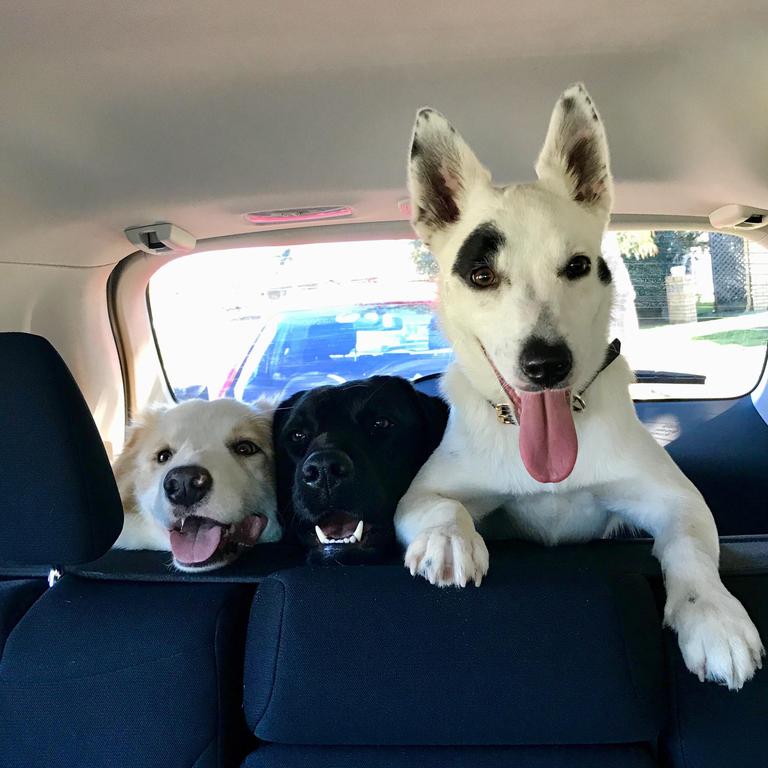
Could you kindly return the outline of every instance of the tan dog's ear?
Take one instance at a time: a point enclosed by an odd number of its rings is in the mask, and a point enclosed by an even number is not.
[[[250,404],[250,408],[254,413],[253,422],[253,426],[258,435],[259,446],[264,452],[271,464],[274,460],[273,429],[273,423],[275,412],[275,404],[273,400],[265,397],[263,397]]]
[[[164,407],[158,407],[146,411],[135,419],[126,429],[126,438],[123,449],[113,464],[113,471],[125,513],[138,512],[135,496],[135,484],[136,462],[140,447],[142,437],[161,413],[168,409]]]

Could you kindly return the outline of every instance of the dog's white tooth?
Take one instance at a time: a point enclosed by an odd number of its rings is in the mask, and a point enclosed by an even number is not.
[[[315,531],[318,539],[321,543],[326,544],[331,543],[331,540],[328,539],[321,528],[317,524],[315,527]]]
[[[363,536],[364,522],[361,518],[358,523],[353,535],[356,541],[361,541]]]
[[[183,528],[185,523],[186,518],[182,518],[181,521],[180,528],[180,532],[183,532]]]
[[[349,537],[349,542],[350,544],[354,544],[358,543],[358,540],[354,534]]]

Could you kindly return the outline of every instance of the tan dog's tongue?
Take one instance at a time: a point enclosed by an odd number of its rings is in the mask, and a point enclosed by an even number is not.
[[[195,564],[203,562],[212,557],[220,543],[223,529],[218,525],[208,522],[202,522],[192,519],[184,527],[183,531],[172,530],[170,534],[171,549],[176,560],[184,564]]]
[[[544,390],[540,392],[519,392],[520,404],[518,417],[520,424],[519,444],[521,456],[528,472],[536,480],[543,483],[553,483],[562,481],[570,475],[576,462],[578,446],[570,399],[570,390]]]

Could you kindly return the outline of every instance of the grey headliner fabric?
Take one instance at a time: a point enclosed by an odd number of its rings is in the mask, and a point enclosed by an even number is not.
[[[91,2],[40,0],[31,12],[26,4],[6,4],[0,36],[0,100],[7,105],[0,128],[3,173],[0,179],[0,251],[2,260],[93,265],[114,262],[132,250],[121,233],[124,227],[169,219],[192,230],[198,238],[252,231],[240,215],[247,210],[294,205],[348,203],[357,209],[356,221],[398,219],[397,200],[405,194],[405,153],[415,109],[427,103],[446,112],[502,183],[528,180],[558,92],[575,79],[585,80],[606,122],[617,181],[616,212],[703,216],[728,201],[768,207],[768,148],[768,118],[762,98],[768,87],[767,5],[760,0],[740,0],[727,4],[656,0],[618,6],[605,0],[574,4],[563,0],[531,5],[485,0],[470,4],[374,2],[310,4],[289,0],[272,9],[242,0],[231,2],[108,4],[95,13]]]

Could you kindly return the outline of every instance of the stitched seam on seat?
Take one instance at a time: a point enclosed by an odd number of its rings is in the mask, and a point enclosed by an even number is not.
[[[264,719],[271,704],[274,694],[280,655],[281,655],[282,640],[285,608],[285,598],[286,592],[284,583],[279,578],[273,578],[274,581],[279,584],[282,591],[282,601],[280,611],[280,615],[276,650],[269,696],[260,715],[256,719],[258,724]]]
[[[612,597],[614,598],[613,610],[614,618],[621,635],[621,645],[625,662],[627,666],[627,672],[634,695],[635,702],[639,704],[641,700],[641,690],[635,673],[632,655],[629,648],[628,643],[625,623],[615,602],[616,596],[618,598],[616,585],[614,585]],[[646,709],[648,704],[646,699],[642,708]]]
[[[191,768],[197,768],[201,759],[206,756],[206,754],[211,746],[216,740],[215,736],[206,746],[196,759]]]
[[[678,666],[674,658],[669,658],[668,662],[670,665],[673,679],[670,694],[672,708],[674,711],[674,721],[676,726],[677,734],[678,748],[683,766],[689,766],[689,762],[686,756],[680,718],[678,688],[680,681],[678,673]],[[669,632],[674,635],[676,647],[678,642],[676,633],[669,629]],[[682,650],[680,653],[682,659]]]
[[[16,685],[28,686],[30,683],[41,684],[57,685],[64,681],[75,681],[92,679],[129,671],[140,669],[150,663],[166,662],[176,658],[185,656],[191,653],[196,653],[200,651],[207,650],[209,646],[197,646],[166,656],[148,658],[145,662],[100,672],[72,677],[68,676],[53,678],[36,678],[20,680],[0,675],[0,682]]]
[[[3,680],[2,671],[2,666],[3,660],[7,646],[13,635],[21,624],[25,617],[38,601],[44,592],[44,590],[42,590],[33,601],[26,606],[18,615],[4,641],[0,646],[0,680]]]
[[[216,729],[212,742],[216,742],[214,749],[216,753],[219,764],[221,764],[221,750],[222,712],[223,703],[222,700],[222,682],[220,672],[220,666],[219,635],[221,628],[221,617],[229,605],[225,602],[218,611],[216,616],[213,642],[214,646],[215,675],[217,698],[217,706]]]
[[[223,730],[222,725],[224,705],[223,694],[223,686],[220,671],[221,654],[220,633],[222,626],[222,615],[233,610],[228,600],[222,606],[218,612],[216,618],[214,637],[214,648],[215,670],[217,697],[217,710],[216,733],[213,739],[217,742],[216,747],[216,752],[219,764],[223,764],[222,759],[222,750],[223,746],[222,737]],[[241,667],[244,665],[244,656],[240,661]],[[232,590],[233,593],[240,590]],[[240,710],[243,715],[242,710],[241,705]]]

